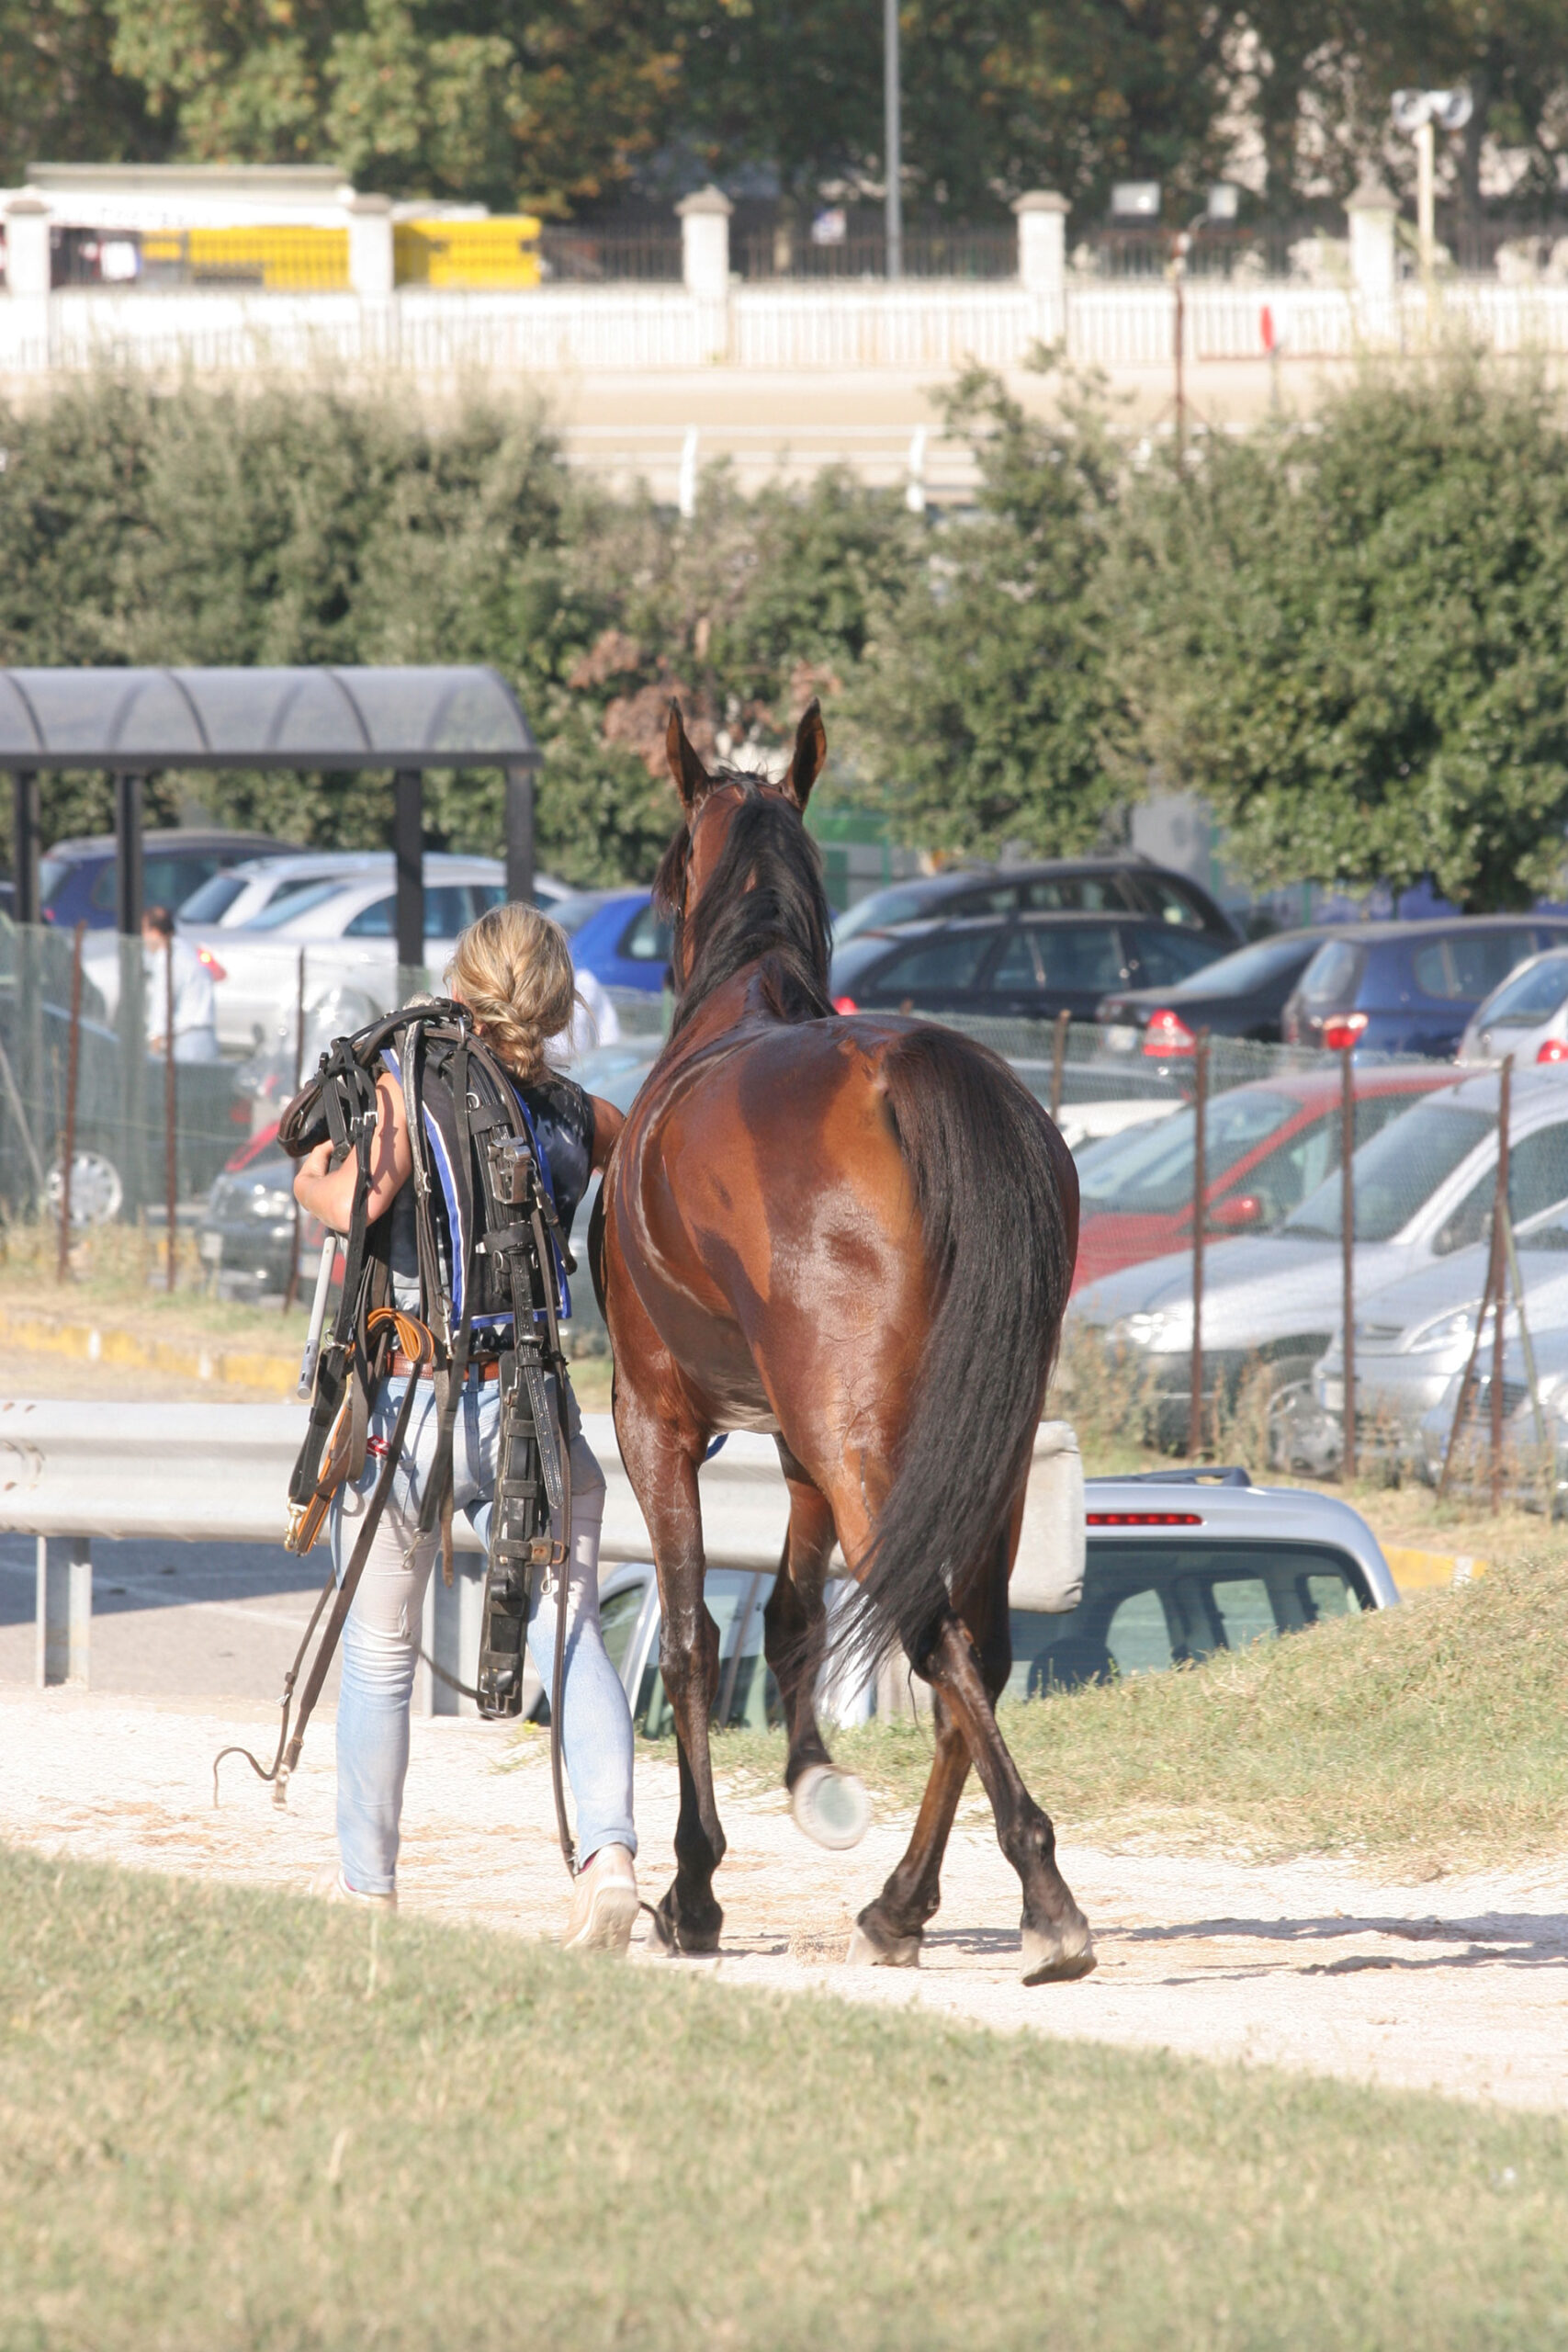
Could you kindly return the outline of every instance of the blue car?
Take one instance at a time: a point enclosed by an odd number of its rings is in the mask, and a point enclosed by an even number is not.
[[[1550,947],[1568,945],[1568,917],[1535,913],[1366,923],[1337,928],[1318,948],[1284,1008],[1280,1024],[1284,1042],[1340,1050],[1452,1058],[1474,1008],[1523,960]]]
[[[650,891],[642,888],[579,893],[554,905],[549,911],[570,934],[575,967],[588,971],[605,987],[657,992],[662,989],[671,950],[671,925],[654,911]]]

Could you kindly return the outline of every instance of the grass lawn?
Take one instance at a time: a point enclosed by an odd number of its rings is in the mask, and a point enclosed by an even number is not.
[[[1002,1712],[1003,1731],[1032,1792],[1073,1834],[1232,1835],[1262,1854],[1356,1850],[1419,1873],[1456,1866],[1473,1869],[1568,1849],[1568,1567],[1559,1553],[1502,1566],[1482,1581],[1380,1614],[1339,1620],[1192,1668],[1010,1706]],[[832,1753],[878,1788],[912,1805],[929,1770],[930,1730],[906,1720],[831,1734]],[[782,1770],[782,1736],[729,1732],[715,1741],[721,1769],[774,1782]]]
[[[1568,2141],[1557,2121],[1267,2073],[968,2030],[806,1997],[739,1996],[678,1969],[629,1969],[474,1931],[348,1915],[291,1899],[53,1862],[0,1849],[0,2345],[6,2352],[229,2352],[230,2347],[1540,2347],[1568,2344]]]

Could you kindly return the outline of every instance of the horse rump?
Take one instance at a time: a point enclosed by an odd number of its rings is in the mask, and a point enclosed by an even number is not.
[[[888,1113],[915,1189],[928,1271],[938,1301],[909,1410],[895,1448],[892,1478],[853,1596],[835,1632],[835,1652],[869,1671],[901,1645],[919,1670],[945,1611],[963,1602],[976,1578],[987,1572],[1027,1467],[1069,1295],[1076,1246],[1078,1193],[1073,1161],[1047,1114],[999,1056],[951,1030],[915,1025],[886,1047],[879,1067]]]

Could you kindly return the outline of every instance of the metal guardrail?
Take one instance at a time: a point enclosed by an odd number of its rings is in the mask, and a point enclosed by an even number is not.
[[[40,1685],[89,1680],[93,1539],[159,1538],[215,1543],[281,1543],[288,1483],[306,1425],[303,1406],[134,1405],[15,1400],[0,1402],[0,1532],[38,1537],[37,1679]],[[771,1573],[779,1566],[788,1518],[788,1496],[772,1438],[739,1431],[702,1467],[701,1485],[705,1549],[709,1567]],[[1013,1594],[1021,1605],[1056,1611],[1075,1605],[1085,1565],[1083,1481],[1076,1437],[1065,1423],[1043,1422],[1038,1433]],[[583,1430],[603,1467],[607,1489],[600,1559],[609,1565],[652,1560],[647,1527],[619,1454],[611,1416],[590,1415]],[[478,1576],[471,1566],[449,1593],[434,1575],[425,1591],[423,1647],[447,1669],[471,1678],[478,1640]],[[415,1701],[425,1713],[449,1705],[423,1667]],[[454,1521],[455,1546],[482,1558],[479,1540],[460,1512]]]
[[[215,1543],[282,1543],[287,1487],[306,1424],[302,1406],[124,1405],[53,1401],[0,1401],[0,1532],[38,1537],[38,1679],[40,1685],[89,1680],[93,1539],[148,1538]],[[739,1433],[703,1469],[702,1487],[706,1556],[713,1566],[773,1571],[778,1565],[788,1512],[787,1495],[772,1440]],[[600,1557],[609,1564],[652,1559],[647,1529],[618,1453],[611,1418],[585,1416],[584,1430],[604,1468],[608,1490]],[[434,1577],[426,1602],[426,1645],[444,1663],[457,1666],[474,1613],[472,1594],[438,1595]],[[460,1512],[453,1524],[457,1550],[482,1558],[480,1543]],[[426,1713],[440,1703],[427,1687],[420,1697]],[[301,1572],[305,1581],[318,1573],[314,1559]]]

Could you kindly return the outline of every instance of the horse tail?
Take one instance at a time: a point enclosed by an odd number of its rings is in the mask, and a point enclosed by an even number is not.
[[[880,1063],[887,1109],[914,1185],[931,1285],[938,1300],[909,1412],[895,1456],[892,1484],[876,1519],[856,1599],[845,1614],[840,1645],[869,1668],[901,1645],[918,1666],[942,1617],[991,1566],[1029,1461],[1071,1286],[1077,1240],[1078,1184],[1071,1157],[1044,1109],[1000,1057],[953,1031],[920,1025],[898,1037]]]

